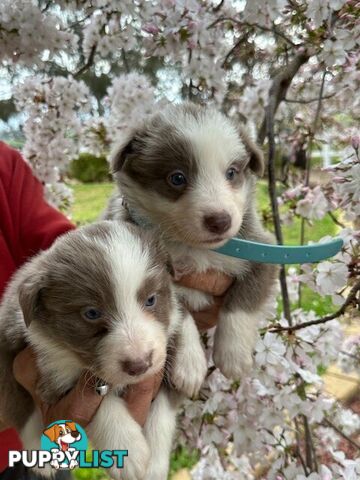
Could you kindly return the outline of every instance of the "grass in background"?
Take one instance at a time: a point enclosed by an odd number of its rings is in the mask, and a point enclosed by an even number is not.
[[[82,468],[77,468],[73,473],[73,477],[77,480],[110,480],[110,478],[105,472],[105,471],[99,468]]]
[[[106,206],[108,200],[115,189],[113,183],[98,183],[80,184],[81,183],[72,185],[74,197],[74,204],[72,210],[72,219],[77,225],[81,225],[96,221]]]

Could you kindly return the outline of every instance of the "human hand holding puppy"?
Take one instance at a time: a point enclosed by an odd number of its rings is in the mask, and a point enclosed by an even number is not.
[[[39,373],[36,366],[36,356],[29,346],[16,356],[13,367],[15,378],[26,390],[30,392],[35,403],[39,406],[45,426],[60,418],[69,418],[85,427],[89,424],[96,412],[103,398],[96,393],[94,386],[89,380],[89,372],[84,372],[73,389],[55,405],[48,405],[41,401],[36,388]],[[214,296],[214,305],[200,312],[191,312],[200,331],[215,327],[219,310],[222,304],[222,297],[232,283],[233,279],[227,275],[210,270],[205,273],[186,274],[177,282],[185,287],[197,289]],[[131,386],[125,394],[125,399],[129,411],[133,418],[142,426],[144,425],[153,399],[159,390],[162,378],[156,375]]]

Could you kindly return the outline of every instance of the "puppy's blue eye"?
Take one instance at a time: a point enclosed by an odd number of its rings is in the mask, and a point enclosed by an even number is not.
[[[145,301],[145,306],[147,307],[151,307],[155,305],[156,303],[156,295],[154,294],[147,298],[146,303]]]
[[[83,315],[86,319],[91,320],[95,320],[99,319],[102,315],[102,312],[99,310],[93,307],[89,307],[83,311]]]
[[[176,172],[174,172],[168,176],[168,182],[173,186],[177,187],[181,187],[187,184],[187,182],[186,178],[182,172],[178,171]]]
[[[239,172],[235,167],[230,167],[226,172],[226,179],[230,181],[234,180],[234,179]]]

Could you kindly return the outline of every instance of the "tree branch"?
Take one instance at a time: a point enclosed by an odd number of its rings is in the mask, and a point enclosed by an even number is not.
[[[92,46],[87,62],[73,75],[74,78],[78,78],[80,76],[89,68],[93,65],[97,46],[96,44]]]
[[[288,37],[273,24],[272,27],[268,27],[239,20],[235,19],[231,17],[220,17],[206,27],[210,29],[222,22],[228,21],[233,23],[240,27],[248,27],[268,32],[280,37],[292,46],[297,48],[301,45],[296,44]]]
[[[246,36],[244,35],[242,35],[235,43],[233,46],[226,55],[222,63],[222,67],[224,68],[228,61],[230,57],[241,43],[245,40]]]
[[[277,242],[279,244],[283,244],[283,238],[280,219],[280,216],[277,199],[275,165],[275,149],[274,128],[275,96],[270,96],[268,105],[266,109],[266,128],[269,146],[268,149],[268,181],[269,193]],[[284,315],[290,325],[292,324],[290,302],[286,280],[286,273],[285,266],[281,264],[280,271],[280,283],[282,296]]]
[[[326,425],[330,427],[346,440],[353,446],[357,449],[360,450],[360,445],[353,440],[348,436],[342,432],[339,428],[326,418],[325,418],[323,422]]]
[[[305,186],[309,185],[310,178],[311,162],[311,154],[313,142],[319,121],[322,104],[323,95],[325,86],[325,80],[328,71],[324,70],[322,77],[320,89],[318,99],[317,107],[313,123],[311,130],[311,134],[308,149],[308,154],[306,160],[306,171]]]
[[[358,361],[360,361],[360,357],[356,355],[343,351],[339,352],[343,355],[347,356]]]
[[[222,7],[224,3],[224,0],[221,0],[219,4],[217,6],[213,7],[213,10],[211,10],[215,13],[219,12]]]
[[[307,467],[310,472],[316,471],[318,470],[316,458],[316,453],[313,442],[311,429],[307,417],[304,415],[302,415],[305,437],[305,453],[306,463]]]
[[[315,97],[317,98],[312,98],[307,100],[303,99],[294,99],[284,98],[284,101],[288,103],[305,104],[316,102],[319,100],[319,97]],[[338,92],[334,92],[334,93],[326,95],[323,96],[322,99],[323,100],[329,99],[335,96]]]
[[[275,27],[275,24],[271,27],[266,27],[261,25],[253,24],[246,22],[241,22],[241,26],[246,26],[256,28],[260,30],[275,34],[277,36],[283,39],[284,40],[293,47],[297,48],[300,46],[296,44],[282,32]]]
[[[300,442],[299,427],[299,423],[297,417],[294,418],[295,428],[296,448],[296,454],[300,460],[301,463],[304,471],[306,477],[308,474],[308,472],[306,464],[303,457],[301,453]]]
[[[346,228],[346,225],[339,221],[331,211],[329,211],[328,214],[335,224],[342,228]]]
[[[322,77],[321,84],[317,101],[317,106],[315,115],[311,129],[309,139],[306,158],[305,179],[304,185],[308,186],[310,181],[311,161],[313,141],[315,136],[320,115],[325,84],[326,75],[327,73],[325,68]],[[300,244],[303,245],[305,240],[305,219],[303,216],[301,220],[300,233]],[[298,303],[300,307],[302,303],[302,286],[299,282],[298,289],[298,293],[299,299]]]
[[[309,52],[303,51],[295,55],[292,61],[284,68],[280,69],[273,79],[269,94],[270,99],[272,99],[272,111],[274,118],[280,102],[286,98],[286,94],[294,76],[296,75],[301,66],[307,62],[311,56]],[[258,135],[258,143],[263,145],[267,132],[267,120],[266,113],[262,123]]]
[[[121,55],[125,69],[126,73],[130,73],[130,69],[127,58],[126,53],[123,47],[121,50]]]
[[[326,316],[319,319],[301,323],[296,325],[290,325],[285,327],[281,326],[275,327],[270,327],[267,331],[274,333],[283,332],[287,332],[290,334],[295,331],[310,326],[314,325],[323,324],[335,319],[341,316],[345,313],[348,306],[352,305],[356,305],[360,306],[360,299],[357,298],[357,295],[360,290],[360,279],[351,289],[348,296],[345,301],[341,308],[334,313]]]
[[[50,7],[52,3],[51,1],[47,1],[43,9],[41,9],[41,13],[46,13],[46,12]]]

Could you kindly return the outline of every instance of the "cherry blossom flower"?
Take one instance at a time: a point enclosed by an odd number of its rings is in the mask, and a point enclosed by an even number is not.
[[[266,333],[263,339],[259,340],[255,348],[256,353],[255,358],[258,364],[261,365],[270,364],[275,365],[279,363],[282,356],[286,353],[286,348],[282,342],[281,342],[276,334]]]
[[[326,295],[332,294],[344,286],[345,283],[348,276],[348,270],[347,266],[341,263],[333,263],[328,261],[324,261],[318,265],[317,270],[316,283],[321,294]]]

